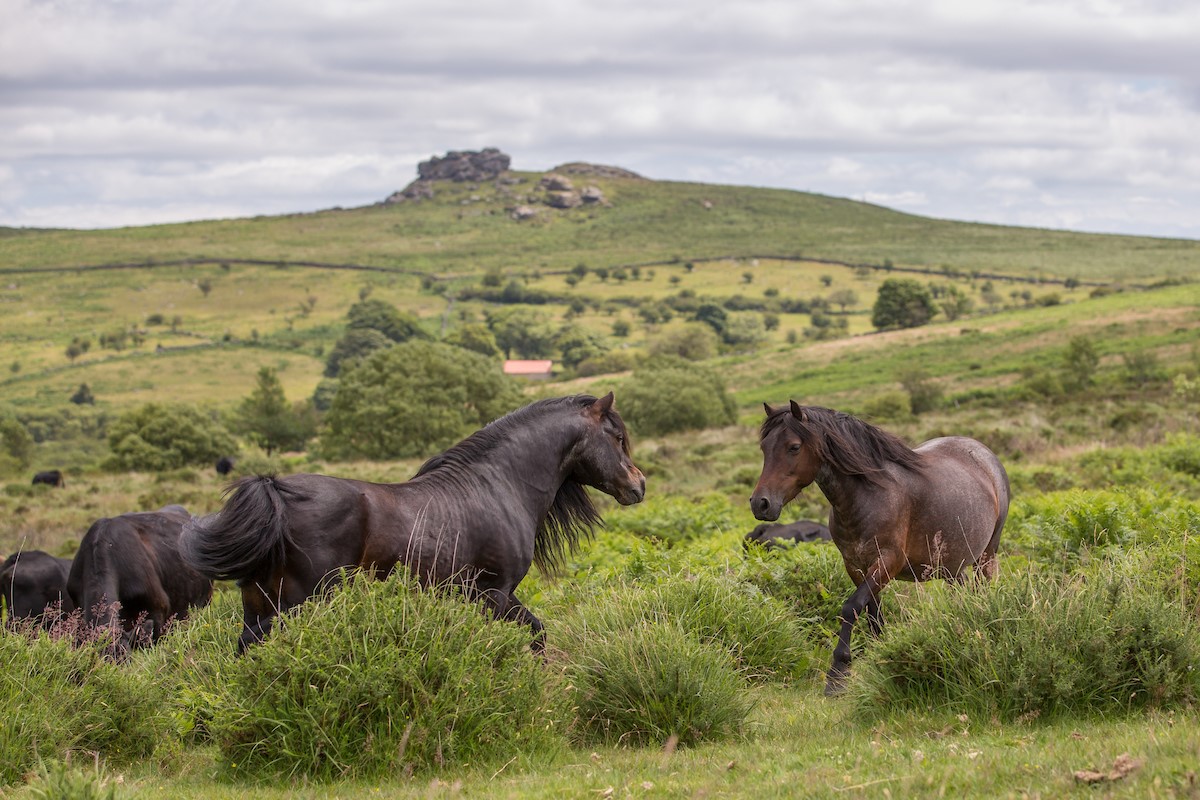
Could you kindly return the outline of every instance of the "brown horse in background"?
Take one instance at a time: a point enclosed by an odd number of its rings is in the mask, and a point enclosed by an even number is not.
[[[856,588],[842,607],[840,633],[826,685],[826,695],[840,692],[849,670],[851,630],[864,610],[873,633],[881,631],[880,592],[892,579],[920,581],[936,578],[962,582],[970,565],[985,580],[995,576],[997,546],[1008,512],[1010,497],[1008,477],[996,455],[980,442],[966,437],[941,437],[912,448],[893,435],[845,413],[819,407],[802,407],[794,401],[776,410],[765,404],[766,416],[759,438],[765,464],[750,502],[753,513],[760,520],[778,520],[782,507],[815,481],[832,506],[828,526]]]
[[[340,570],[362,568],[382,579],[400,564],[407,566],[425,586],[449,582],[463,585],[470,596],[482,601],[497,618],[530,625],[536,647],[541,647],[543,624],[518,601],[515,590],[534,562],[544,571],[553,571],[600,519],[584,486],[596,487],[626,505],[643,500],[646,479],[631,460],[625,425],[613,406],[613,394],[601,398],[582,395],[539,401],[497,420],[425,463],[409,482],[380,484],[321,475],[249,476],[234,483],[222,511],[186,526],[182,545],[187,558],[203,575],[240,582],[245,623],[238,645],[239,652],[268,635],[274,618],[335,583]]]

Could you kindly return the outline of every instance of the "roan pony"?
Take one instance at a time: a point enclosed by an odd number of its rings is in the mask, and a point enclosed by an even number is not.
[[[766,418],[759,433],[764,468],[749,503],[754,514],[760,520],[777,520],[783,507],[803,489],[815,481],[831,505],[829,528],[856,589],[842,606],[840,631],[826,685],[826,695],[842,691],[851,661],[850,639],[853,625],[865,610],[872,633],[881,631],[880,592],[892,579],[920,581],[936,578],[962,583],[969,565],[985,580],[995,576],[997,546],[1008,512],[1010,497],[1008,477],[996,455],[980,442],[966,437],[939,437],[912,448],[893,435],[845,413],[819,407],[802,407],[794,401],[776,410],[765,404]]]
[[[493,422],[450,449],[426,462],[411,480],[397,484],[379,484],[322,475],[248,476],[233,483],[221,512],[188,524],[183,539],[184,556],[201,572],[215,578],[237,580],[243,593],[244,627],[238,642],[239,652],[268,635],[274,618],[336,583],[340,570],[360,568],[382,578],[402,563],[425,585],[459,583],[498,618],[530,625],[535,650],[543,645],[543,624],[521,604],[514,592],[533,562],[551,573],[600,519],[584,487],[593,486],[626,505],[643,500],[646,479],[632,461],[625,427],[609,394],[604,397],[575,396],[538,401]]]

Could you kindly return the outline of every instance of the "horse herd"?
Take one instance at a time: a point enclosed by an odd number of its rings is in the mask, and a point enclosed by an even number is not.
[[[72,561],[33,551],[11,555],[0,570],[8,617],[33,617],[50,626],[56,613],[79,612],[85,630],[108,629],[116,656],[157,640],[169,622],[210,601],[214,580],[236,580],[242,595],[243,623],[238,652],[266,638],[276,617],[333,588],[350,571],[363,571],[381,578],[403,565],[424,585],[457,584],[498,618],[530,626],[534,651],[544,647],[543,623],[517,598],[516,589],[533,564],[553,575],[602,519],[585,487],[605,492],[622,505],[638,503],[645,497],[645,477],[632,460],[628,432],[609,395],[579,395],[538,401],[494,421],[420,467],[410,481],[387,485],[314,474],[244,476],[228,486],[226,504],[215,514],[195,518],[178,505],[95,521]],[[996,456],[979,442],[963,437],[941,437],[911,449],[895,436],[848,414],[794,403],[778,408],[767,407],[760,437],[764,468],[749,503],[757,519],[771,521],[804,488],[815,481],[832,507],[828,526],[813,522],[758,526],[746,536],[745,545],[833,540],[856,587],[841,609],[841,630],[826,685],[827,694],[841,691],[850,663],[850,632],[864,612],[873,633],[880,630],[879,593],[891,579],[964,581],[970,566],[983,579],[994,575],[997,545],[1010,502],[1007,476]]]

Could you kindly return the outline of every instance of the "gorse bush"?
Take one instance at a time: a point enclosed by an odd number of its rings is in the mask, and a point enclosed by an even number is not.
[[[732,657],[724,649],[704,643],[675,623],[644,621],[624,630],[598,629],[581,638],[564,670],[577,712],[572,734],[578,741],[633,745],[660,745],[674,735],[682,745],[721,739],[740,731],[753,705],[745,683],[735,668]]]
[[[739,515],[725,498],[713,495],[693,499],[676,496],[661,496],[651,497],[639,504],[606,517],[606,523],[611,530],[656,539],[669,546],[692,540],[706,538],[743,527],[742,519],[748,515],[744,512]]]
[[[759,682],[807,675],[811,667],[812,649],[799,623],[786,604],[763,595],[757,588],[712,570],[700,573],[667,573],[636,581],[618,581],[593,596],[586,605],[577,606],[558,629],[555,644],[573,655],[589,647],[585,640],[596,635],[619,634],[645,623],[674,625],[699,641],[725,651],[744,678]]]
[[[1200,504],[1156,491],[1123,489],[1090,491],[1076,489],[1020,499],[1013,504],[1001,544],[1001,552],[1012,550],[1025,554],[1035,563],[1056,568],[1075,568],[1097,555],[1138,544],[1146,546],[1158,543],[1177,541],[1188,532],[1200,532]]]
[[[489,620],[478,607],[446,593],[422,589],[404,573],[380,582],[355,577],[327,601],[306,603],[263,643],[226,667],[214,704],[212,738],[219,746],[228,774],[254,779],[302,776],[320,780],[385,776],[471,764],[528,753],[552,741],[554,717],[546,700],[540,663],[531,655],[529,628]]]
[[[947,709],[1006,720],[1112,713],[1147,707],[1165,707],[1193,702],[1200,693],[1200,644],[1194,622],[1176,605],[1165,604],[1153,585],[1146,585],[1128,562],[1107,563],[1087,576],[1014,576],[975,591],[927,592],[908,602],[855,666],[851,686],[859,714],[875,717],[883,710]]]
[[[842,557],[836,546],[826,543],[797,543],[776,549],[752,548],[746,555],[740,577],[765,593],[787,604],[802,624],[808,635],[815,642],[826,646],[838,629],[841,607],[855,587],[846,573]]]
[[[0,631],[0,663],[5,664],[0,683],[0,717],[4,722],[0,738],[0,783],[9,784],[21,780],[24,774],[38,764],[64,758],[70,751],[96,752],[109,762],[126,763],[150,755],[169,730],[169,722],[161,712],[166,696],[162,688],[147,676],[124,671],[102,658],[99,645],[77,647],[65,639],[55,639],[45,633]]]

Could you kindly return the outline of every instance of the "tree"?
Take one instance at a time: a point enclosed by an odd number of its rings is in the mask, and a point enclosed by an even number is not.
[[[1085,336],[1077,336],[1070,340],[1064,360],[1062,385],[1068,390],[1083,390],[1093,383],[1094,375],[1099,363],[1099,357],[1092,343],[1091,339]]]
[[[718,337],[711,327],[703,323],[689,322],[679,327],[665,331],[648,342],[648,350],[653,357],[672,356],[691,361],[705,360],[716,355],[718,344]]]
[[[917,415],[933,410],[940,404],[943,396],[943,390],[941,386],[934,382],[929,374],[919,366],[912,366],[902,370],[897,378],[908,396],[911,413]]]
[[[512,357],[514,353],[520,358],[548,358],[552,350],[554,331],[546,322],[544,315],[529,308],[517,306],[493,312],[488,315],[488,325],[495,337],[497,343],[507,357]]]
[[[719,335],[724,333],[727,315],[724,309],[717,305],[709,303],[700,305],[695,314],[694,319],[699,322],[702,322],[712,327]]]
[[[927,324],[935,312],[932,296],[928,288],[916,280],[891,278],[881,284],[873,310],[872,325],[881,330],[915,327]]]
[[[262,367],[258,374],[256,387],[250,395],[242,400],[233,416],[232,428],[263,448],[268,456],[275,450],[302,450],[316,432],[316,417],[311,405],[304,402],[289,406],[276,371],[269,367]]]
[[[554,343],[559,352],[562,365],[568,369],[574,369],[581,361],[600,357],[611,349],[602,337],[573,323],[562,327],[555,336]]]
[[[3,447],[4,453],[13,459],[19,468],[24,469],[29,465],[33,454],[34,441],[26,426],[16,419],[11,417],[0,419],[0,443]]]
[[[339,387],[326,418],[327,430],[322,439],[322,449],[333,457],[362,457],[380,459],[425,456],[450,446],[488,422],[521,405],[523,397],[515,380],[503,374],[499,362],[464,349],[434,342],[412,341],[373,353],[341,376]]]
[[[108,428],[108,441],[112,454],[105,464],[111,469],[157,471],[175,469],[192,464],[212,464],[217,458],[236,452],[236,444],[231,434],[214,416],[189,405],[156,403],[149,403],[120,415]]]
[[[724,382],[716,372],[680,359],[662,358],[653,360],[635,371],[629,381],[617,392],[622,417],[636,433],[655,436],[674,432],[729,425],[736,421],[736,404],[726,390]]]
[[[352,305],[347,314],[347,329],[352,330],[372,329],[381,333],[393,342],[402,342],[414,338],[425,339],[429,338],[414,315],[401,311],[386,301],[367,299]]]
[[[491,358],[501,358],[502,354],[494,335],[484,324],[475,322],[462,325],[445,336],[444,343],[484,355]]]
[[[942,296],[938,304],[941,310],[948,320],[953,321],[970,312],[974,309],[974,301],[957,287],[948,283],[942,290]]]
[[[844,313],[849,306],[853,306],[858,304],[859,300],[858,296],[854,290],[850,289],[841,289],[830,294],[828,298],[829,303],[839,306],[840,310]]]
[[[330,352],[327,358],[324,373],[326,377],[337,377],[343,368],[347,368],[354,362],[377,350],[393,346],[393,342],[380,331],[370,328],[348,330]]]
[[[81,383],[75,393],[70,397],[70,401],[77,405],[94,405],[95,401],[94,395],[87,383]]]
[[[736,348],[751,349],[763,341],[766,337],[766,331],[762,316],[755,312],[738,312],[728,314],[722,337],[725,343]]]

